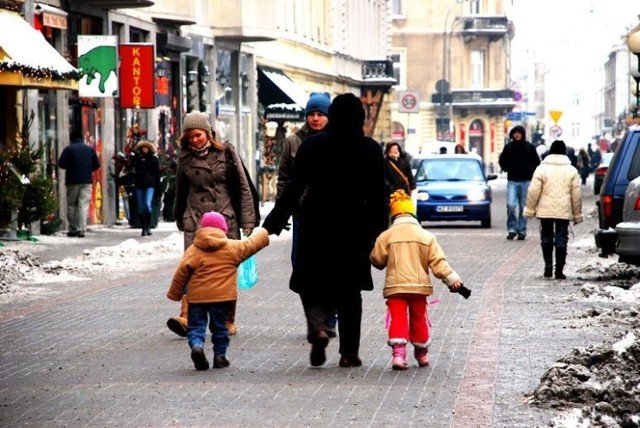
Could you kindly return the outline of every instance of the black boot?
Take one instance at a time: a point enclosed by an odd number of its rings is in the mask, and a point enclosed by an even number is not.
[[[139,219],[140,225],[142,230],[141,232],[141,236],[145,236],[147,235],[146,228],[146,214],[142,213],[144,214],[140,214]]]
[[[145,213],[146,223],[146,235],[152,235],[151,230],[151,213]]]
[[[555,275],[555,279],[567,279],[563,272],[563,269],[565,265],[567,252],[566,246],[565,248],[561,248],[557,247],[556,250],[556,256]]]
[[[544,265],[544,278],[551,278],[553,269],[553,244],[542,244],[542,250],[545,267]]]

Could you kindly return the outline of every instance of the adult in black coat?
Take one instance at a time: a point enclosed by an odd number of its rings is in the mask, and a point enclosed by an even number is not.
[[[146,140],[141,140],[135,145],[133,160],[134,179],[135,193],[138,205],[138,210],[142,232],[141,236],[152,235],[151,230],[152,204],[155,191],[159,189],[160,181],[160,166],[158,157],[156,155],[156,146],[152,141]]]
[[[403,151],[399,144],[395,142],[391,142],[386,145],[384,154],[385,162],[385,178],[388,196],[392,194],[397,190],[401,189],[410,195],[412,191],[416,188],[416,182],[411,169],[411,162],[407,153]]]
[[[100,161],[94,149],[85,144],[81,131],[73,130],[70,134],[70,145],[64,148],[58,160],[58,167],[65,170],[66,199],[67,207],[66,212],[69,225],[67,235],[71,237],[85,237],[87,214],[91,197],[93,178],[93,172],[100,168]]]
[[[369,256],[376,238],[388,225],[387,195],[385,186],[383,153],[378,142],[364,135],[363,129],[365,113],[360,99],[351,93],[336,96],[329,109],[329,130],[306,139],[298,150],[291,178],[262,225],[271,233],[279,234],[286,225],[290,216],[297,208],[301,195],[307,190],[301,208],[299,238],[295,264],[290,280],[290,288],[305,300],[305,314],[309,330],[308,340],[312,345],[310,358],[312,366],[320,366],[326,361],[325,349],[329,342],[327,319],[331,310],[337,308],[341,360],[338,364],[342,367],[360,366],[359,349],[361,330],[362,306],[361,290],[373,290]]]

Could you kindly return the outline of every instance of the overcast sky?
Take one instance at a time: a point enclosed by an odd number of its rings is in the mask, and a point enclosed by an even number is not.
[[[620,38],[632,27],[640,22],[638,16],[640,12],[640,0],[512,0],[513,6],[511,17],[515,26],[515,36],[513,40],[513,67],[516,72],[522,69],[522,61],[526,61],[528,51],[535,51],[539,59],[544,59],[545,47],[552,45],[566,46],[577,51],[567,57],[569,63],[556,65],[575,68],[574,60],[569,61],[569,57],[579,54],[586,64],[591,61],[604,64],[608,53],[613,45],[620,42]]]

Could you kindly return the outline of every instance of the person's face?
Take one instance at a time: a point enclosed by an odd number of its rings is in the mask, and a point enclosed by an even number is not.
[[[395,145],[390,147],[388,152],[389,156],[396,157],[397,157],[401,154],[400,153],[398,146]]]
[[[205,130],[199,129],[191,129],[187,132],[186,137],[188,141],[190,146],[195,149],[199,149],[205,146],[208,140],[208,136]]]
[[[149,153],[149,147],[145,146],[141,147],[141,151],[144,155],[145,154]]]
[[[519,131],[515,131],[513,134],[513,139],[517,141],[518,141],[522,140],[522,133]]]
[[[325,114],[315,111],[310,113],[306,116],[309,127],[314,131],[318,131],[324,128],[328,122],[328,118]]]

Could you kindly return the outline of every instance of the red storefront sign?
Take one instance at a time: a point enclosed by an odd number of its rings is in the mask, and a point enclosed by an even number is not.
[[[153,44],[119,44],[120,68],[120,108],[155,108],[154,71],[154,48]]]

